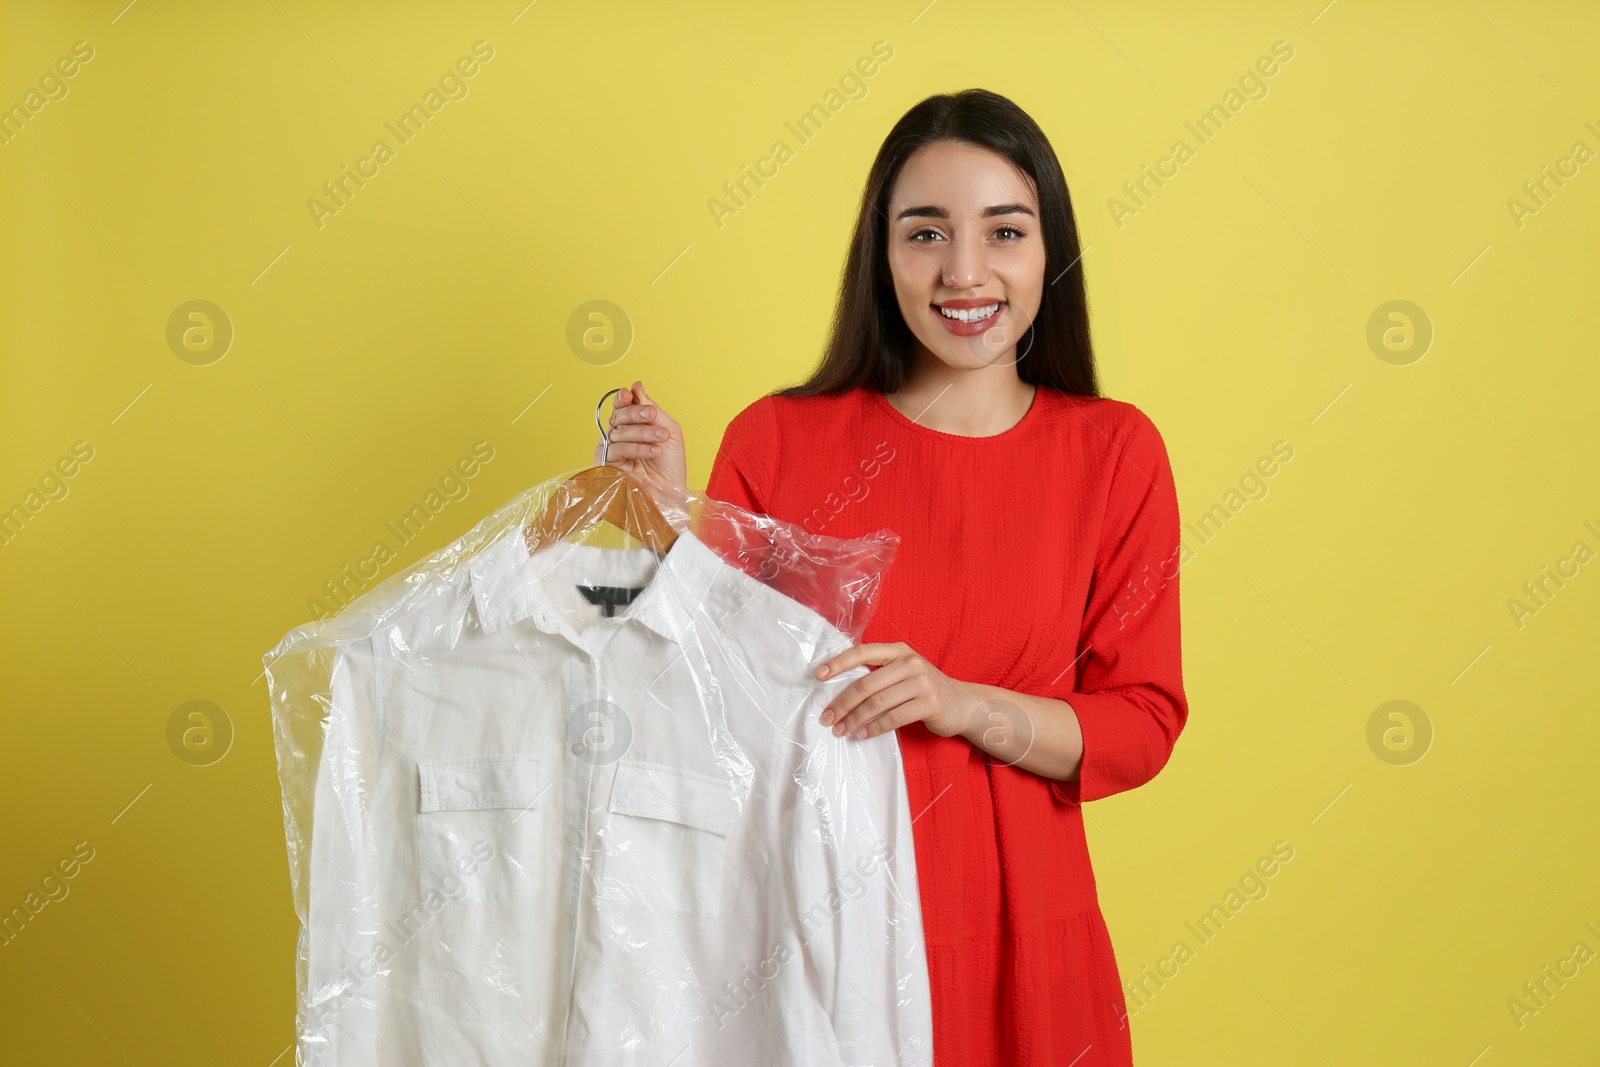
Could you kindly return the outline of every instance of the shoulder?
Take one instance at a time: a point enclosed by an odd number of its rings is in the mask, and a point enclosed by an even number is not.
[[[1102,501],[1112,528],[1121,529],[1137,515],[1149,508],[1160,514],[1176,514],[1176,489],[1174,473],[1163,437],[1151,417],[1134,403],[1108,398],[1059,393],[1056,414],[1058,419],[1057,434],[1067,447],[1063,449],[1083,491]]]
[[[836,393],[801,396],[790,396],[775,392],[761,397],[746,407],[739,415],[763,418],[780,425],[791,425],[835,418],[858,409],[869,400],[869,392],[866,387],[856,387]]]
[[[1085,452],[1102,454],[1109,459],[1121,456],[1131,459],[1137,456],[1166,463],[1166,444],[1154,421],[1140,408],[1133,403],[1108,397],[1093,397],[1050,390],[1057,429],[1079,439]]]
[[[864,389],[858,388],[839,393],[808,396],[789,396],[773,393],[762,396],[745,407],[730,420],[723,440],[739,445],[758,445],[763,439],[774,440],[794,434],[814,435],[840,423],[858,417],[862,405],[867,399]]]

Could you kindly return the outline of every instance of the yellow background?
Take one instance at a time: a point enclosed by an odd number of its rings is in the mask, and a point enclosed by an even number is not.
[[[1506,602],[1581,540],[1600,551],[1594,334],[1600,162],[1590,162],[1519,228],[1506,202],[1580,140],[1600,151],[1593,7],[1470,2],[1207,5],[822,4],[786,12],[696,0],[608,5],[203,3],[8,4],[0,37],[0,105],[18,101],[80,39],[95,55],[0,153],[0,341],[4,354],[0,508],[19,502],[78,440],[95,456],[1,551],[4,846],[0,907],[9,912],[81,840],[95,856],[0,954],[0,1027],[7,1063],[291,1063],[294,926],[261,655],[307,616],[306,604],[481,439],[496,455],[385,574],[441,545],[528,484],[588,463],[598,397],[639,377],[686,429],[692,483],[703,484],[723,425],[759,394],[802,377],[818,355],[865,170],[891,124],[925,94],[977,85],[1009,95],[1039,120],[1062,158],[1079,216],[1105,388],[1150,413],[1171,451],[1184,518],[1194,522],[1281,440],[1295,455],[1181,570],[1191,719],[1169,766],[1151,785],[1087,809],[1102,901],[1125,979],[1157,965],[1181,938],[1195,953],[1132,1019],[1140,1064],[1593,1064],[1600,1047],[1600,963],[1590,962],[1520,1027],[1506,1004],[1581,941],[1600,953],[1595,694],[1600,565],[1590,562],[1519,628]],[[306,204],[481,39],[495,57],[320,230]],[[237,334],[221,361],[194,367],[167,347],[168,316],[195,298],[223,307]],[[1424,358],[1402,367],[1378,359],[1365,338],[1372,311],[1397,298],[1422,307],[1436,334]],[[168,717],[191,699],[223,707],[236,735],[219,763],[193,767],[167,747]],[[568,317],[594,298],[622,307],[636,334],[620,362],[595,367],[567,347]],[[1434,732],[1426,757],[1401,767],[1380,760],[1366,737],[1374,709],[1395,698],[1416,703]],[[1280,39],[1295,53],[1209,145],[1184,130]],[[894,57],[803,147],[785,129],[881,39]],[[1281,840],[1295,857],[1205,946],[1186,930]],[[782,137],[796,156],[720,229],[705,204]],[[1195,157],[1119,229],[1106,202],[1184,137]]]

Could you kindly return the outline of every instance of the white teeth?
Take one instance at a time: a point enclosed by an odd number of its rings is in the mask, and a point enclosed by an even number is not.
[[[983,307],[968,309],[951,309],[942,307],[938,309],[944,317],[964,322],[973,322],[985,320],[998,312],[1001,304],[997,303]]]

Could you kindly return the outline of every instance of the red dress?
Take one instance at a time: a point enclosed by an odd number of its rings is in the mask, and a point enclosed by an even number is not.
[[[916,424],[870,387],[810,398],[762,397],[738,414],[726,430],[705,495],[831,536],[854,537],[887,527],[902,538],[864,642],[906,642],[950,677],[1068,701],[1081,723],[1085,749],[1078,782],[1053,781],[995,760],[962,737],[940,738],[918,721],[898,730],[910,799],[930,980],[936,1065],[1106,1067],[1133,1063],[1124,997],[1090,862],[1080,804],[1139,786],[1163,768],[1188,715],[1181,677],[1178,578],[1180,535],[1174,483],[1163,441],[1150,419],[1129,403],[1040,388],[1022,421],[999,435],[969,439]]]

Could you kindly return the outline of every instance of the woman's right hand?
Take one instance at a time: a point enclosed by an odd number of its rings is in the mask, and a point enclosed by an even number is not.
[[[681,426],[651,400],[640,381],[636,381],[632,389],[624,388],[616,396],[608,434],[609,444],[596,444],[595,463],[609,465],[641,479],[687,492],[686,451]]]

